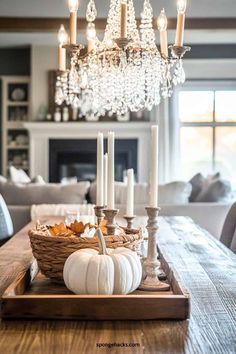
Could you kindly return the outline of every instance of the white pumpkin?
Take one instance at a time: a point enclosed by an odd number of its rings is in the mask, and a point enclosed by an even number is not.
[[[139,258],[135,252],[124,247],[113,249],[106,249],[105,241],[102,233],[100,229],[97,229],[96,233],[99,241],[99,252],[92,249],[82,249],[75,252],[69,256],[65,263],[63,273],[64,281],[68,289],[77,294],[126,294],[135,290],[139,285],[141,281],[142,271],[141,263]]]

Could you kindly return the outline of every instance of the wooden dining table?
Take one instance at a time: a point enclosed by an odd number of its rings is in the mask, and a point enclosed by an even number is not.
[[[191,304],[190,319],[181,321],[165,320],[125,321],[87,321],[65,320],[0,320],[0,354],[59,354],[128,353],[173,354],[177,353],[222,354],[236,354],[236,256],[222,244],[207,232],[194,223],[190,218],[182,217],[171,217],[159,219],[158,245],[172,269],[177,273],[182,283],[189,291]],[[28,230],[34,226],[30,223],[18,233],[0,249],[0,296],[19,273],[27,269],[33,258],[28,235]],[[47,217],[41,220],[47,224],[55,223],[55,217]],[[145,225],[146,221],[145,217],[136,218],[136,224]]]

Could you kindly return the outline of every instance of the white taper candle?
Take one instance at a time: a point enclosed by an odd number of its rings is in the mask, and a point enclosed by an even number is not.
[[[107,186],[108,180],[108,156],[107,152],[104,156],[104,185],[103,189],[104,193],[104,206],[107,206],[107,194],[108,184]]]
[[[97,179],[96,198],[96,205],[99,206],[104,206],[103,195],[103,182],[104,184],[103,175],[103,158],[104,152],[103,137],[103,133],[99,132],[97,138]]]
[[[126,212],[126,216],[132,217],[133,215],[134,217],[134,171],[133,169],[129,169],[127,172],[127,195]]]
[[[158,126],[152,126],[152,131],[151,129],[152,134],[151,139],[151,163],[150,172],[151,170],[150,177],[150,203],[149,201],[150,206],[155,208],[158,207]]]
[[[114,186],[114,166],[115,168],[114,161],[114,136],[115,138],[114,132],[109,132],[108,135],[108,186],[107,205],[107,209],[113,210],[114,208],[114,199],[115,195]]]

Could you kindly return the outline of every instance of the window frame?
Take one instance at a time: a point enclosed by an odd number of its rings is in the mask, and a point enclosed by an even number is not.
[[[174,120],[178,122],[179,132],[179,159],[181,162],[180,137],[181,127],[211,127],[213,131],[212,136],[212,159],[211,164],[212,172],[215,173],[216,145],[216,127],[236,127],[236,122],[218,122],[215,118],[216,114],[215,107],[215,97],[214,95],[213,114],[213,122],[182,122],[179,118],[179,106],[178,102],[179,102],[178,98],[180,91],[236,91],[236,79],[228,80],[209,80],[197,79],[187,80],[184,85],[176,89],[173,100],[175,116]]]

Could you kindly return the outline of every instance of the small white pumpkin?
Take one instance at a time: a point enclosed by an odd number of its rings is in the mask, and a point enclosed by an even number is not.
[[[135,252],[124,247],[113,249],[106,249],[105,241],[102,233],[100,229],[97,229],[96,233],[99,241],[99,252],[92,249],[82,249],[75,252],[69,256],[65,263],[63,273],[64,281],[68,289],[77,294],[126,294],[135,290],[139,285],[141,281],[142,271],[141,263],[139,258]]]

